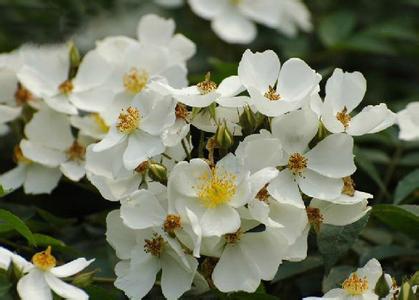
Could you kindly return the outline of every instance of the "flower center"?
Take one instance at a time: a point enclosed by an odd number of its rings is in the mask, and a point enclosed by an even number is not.
[[[294,175],[298,175],[301,176],[302,172],[306,169],[307,165],[307,158],[306,158],[302,155],[298,153],[293,153],[295,154],[290,155],[288,162],[288,168]]]
[[[170,234],[174,234],[175,230],[179,229],[182,227],[181,224],[181,217],[178,215],[172,214],[168,214],[170,215],[167,215],[166,219],[163,225],[163,227],[164,231]]]
[[[319,208],[307,207],[306,210],[307,215],[309,223],[313,226],[317,233],[319,231],[320,227],[320,226],[323,222],[324,219],[322,213],[321,215],[320,210]]]
[[[366,278],[367,277],[362,278],[357,275],[356,273],[352,273],[349,278],[346,279],[342,284],[342,288],[349,294],[354,296],[357,295],[362,295],[368,288],[368,282]]]
[[[236,176],[218,168],[212,168],[210,175],[206,174],[199,178],[201,182],[199,186],[197,187],[199,191],[198,193],[198,197],[207,208],[214,208],[220,205],[228,203],[235,194],[237,189],[235,182]]]
[[[44,271],[47,271],[56,266],[56,261],[55,257],[51,255],[51,246],[48,246],[46,250],[41,252],[36,253],[32,258],[32,263],[38,268]]]
[[[337,113],[336,116],[337,120],[341,122],[346,130],[349,125],[349,124],[351,120],[351,117],[348,113],[347,115],[347,110],[346,106],[345,106],[342,111]]]
[[[355,184],[353,180],[350,176],[343,178],[344,185],[342,191],[342,193],[347,195],[353,197],[355,192]]]
[[[165,241],[164,240],[162,236],[155,233],[152,239],[145,239],[144,250],[145,252],[157,257],[161,257],[160,256],[164,248]]]
[[[189,113],[187,109],[186,105],[179,103],[176,106],[175,110],[175,114],[177,119],[181,119],[186,120],[188,116]]]
[[[270,201],[268,201],[269,197],[269,193],[267,189],[268,184],[267,184],[257,193],[256,198],[257,199],[260,201],[267,203]]]
[[[61,93],[67,95],[71,93],[74,87],[72,82],[70,81],[72,80],[66,80],[60,84],[58,88]]]
[[[76,141],[73,142],[73,143],[67,151],[67,155],[70,161],[71,160],[76,161],[80,161],[84,160],[86,151],[86,148],[82,145],[80,144]]]
[[[101,114],[96,113],[92,113],[90,116],[92,117],[94,122],[96,123],[99,128],[103,133],[107,133],[109,131],[109,127],[106,123],[104,119],[99,115]]]
[[[123,83],[126,90],[132,93],[136,94],[142,91],[146,86],[148,82],[149,78],[149,74],[144,70],[138,70],[138,69],[134,67],[132,68],[123,77]]]
[[[236,243],[240,240],[243,233],[241,230],[241,228],[239,228],[236,232],[232,233],[225,234],[224,237],[226,241],[228,244],[232,244]]]
[[[33,99],[33,96],[31,92],[22,85],[23,84],[18,83],[17,88],[15,92],[15,98],[16,102],[18,105],[22,105]]]
[[[202,96],[209,93],[217,89],[217,84],[213,81],[211,81],[211,75],[209,71],[205,76],[205,80],[197,84],[197,87]]]
[[[19,145],[16,145],[14,148],[13,157],[13,161],[14,159],[15,163],[21,163],[28,164],[32,162],[31,160],[25,157]]]
[[[271,101],[276,101],[281,99],[281,97],[277,92],[272,86],[269,86],[268,91],[263,95]]]
[[[140,121],[141,116],[139,110],[133,107],[129,107],[125,110],[122,110],[118,118],[118,121],[116,126],[118,130],[122,133],[129,134],[133,132],[134,130],[138,128]]]

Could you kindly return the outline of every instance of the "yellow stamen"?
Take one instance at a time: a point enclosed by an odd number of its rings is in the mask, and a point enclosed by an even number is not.
[[[337,113],[336,116],[337,120],[341,122],[345,129],[346,130],[349,125],[349,124],[351,120],[351,117],[348,113],[347,115],[347,110],[346,106],[345,106],[342,111]]]
[[[80,161],[84,160],[86,151],[86,148],[82,145],[80,144],[76,141],[73,142],[73,143],[67,151],[67,155],[70,161],[71,160],[76,161]]]
[[[116,126],[121,133],[129,134],[131,133],[138,128],[140,121],[141,116],[139,110],[133,107],[128,107],[126,111],[122,110],[118,118],[118,122]]]
[[[361,295],[366,291],[368,290],[368,282],[366,278],[367,277],[362,278],[357,275],[356,273],[352,273],[349,278],[346,279],[342,284],[342,288],[349,294],[353,296],[360,295]]]
[[[157,257],[161,257],[160,256],[164,248],[165,241],[164,241],[163,237],[155,233],[152,239],[145,239],[144,250],[145,252]]]
[[[237,187],[235,183],[236,176],[225,171],[215,167],[211,169],[211,173],[202,175],[199,179],[201,183],[196,187],[198,190],[198,197],[206,208],[214,208],[220,205],[228,203],[236,193]]]
[[[142,91],[146,86],[149,80],[149,74],[144,70],[138,70],[138,69],[134,67],[128,72],[123,76],[123,83],[126,90],[134,94],[136,94]]]
[[[281,99],[281,97],[277,92],[272,86],[269,86],[268,91],[263,95],[271,101],[276,101]]]
[[[225,234],[224,237],[227,243],[232,244],[236,243],[240,240],[243,233],[241,230],[241,228],[239,228],[236,232],[232,233]]]
[[[353,180],[350,176],[343,178],[344,185],[342,191],[342,193],[347,195],[353,197],[355,192],[355,184]]]
[[[210,72],[208,72],[205,77],[204,81],[201,82],[197,84],[197,87],[201,94],[204,95],[209,93],[217,89],[217,84],[213,81],[211,81],[211,76]]]
[[[16,164],[17,163],[30,164],[32,161],[29,159],[25,157],[19,145],[14,146],[13,159],[14,160]]]
[[[66,80],[60,84],[58,88],[61,93],[67,95],[71,93],[74,87],[72,82],[70,81],[72,80]]]
[[[320,226],[323,222],[324,219],[322,213],[321,215],[320,210],[319,208],[307,207],[306,210],[307,215],[309,222],[314,228],[317,233],[320,229]]]
[[[106,123],[104,119],[99,115],[101,114],[96,113],[92,113],[90,116],[92,117],[94,121],[98,126],[99,128],[103,133],[107,133],[108,132],[110,128],[109,127]]]
[[[186,106],[186,105],[179,103],[176,106],[175,111],[176,117],[177,119],[181,119],[186,120],[189,114],[189,112]]]
[[[175,231],[176,230],[181,228],[182,227],[181,222],[181,217],[178,215],[170,214],[168,215],[167,215],[166,219],[163,225],[163,227],[164,231],[170,234],[173,234]]]
[[[31,92],[22,85],[23,84],[18,83],[17,88],[15,92],[15,98],[16,102],[18,105],[22,105],[28,102],[33,99],[33,96]]]
[[[269,194],[269,193],[267,189],[268,184],[267,184],[257,193],[256,198],[257,199],[260,201],[267,203],[269,202],[268,200],[270,195]]]
[[[306,169],[307,165],[307,158],[306,158],[302,155],[298,153],[294,153],[289,157],[288,164],[288,168],[294,175],[298,175],[301,176],[302,172]]]
[[[56,266],[56,261],[55,257],[51,255],[51,246],[48,246],[46,250],[41,252],[36,253],[32,258],[32,263],[38,268],[44,271],[47,271]]]

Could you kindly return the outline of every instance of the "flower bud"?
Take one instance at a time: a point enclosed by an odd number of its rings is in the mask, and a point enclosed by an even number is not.
[[[90,285],[93,281],[93,278],[97,270],[95,270],[90,272],[84,273],[82,273],[76,276],[75,277],[72,282],[75,285],[81,287],[86,287]]]
[[[239,123],[242,128],[243,133],[247,135],[252,133],[255,131],[256,127],[256,119],[254,114],[250,108],[249,106],[245,106],[243,112],[240,116],[239,119]]]
[[[81,59],[80,54],[77,47],[76,46],[73,41],[71,41],[69,42],[70,54],[70,63],[72,68],[76,68],[80,65]]]
[[[380,297],[381,298],[379,299],[384,298],[389,294],[390,290],[390,288],[387,283],[385,278],[384,273],[383,273],[378,280],[374,289],[374,293]]]
[[[149,173],[150,178],[163,184],[166,184],[167,182],[167,168],[162,164],[155,162],[149,162],[148,167]]]
[[[223,124],[219,125],[215,134],[216,141],[218,146],[222,149],[229,149],[234,143],[234,138],[233,136],[227,127],[226,124]]]

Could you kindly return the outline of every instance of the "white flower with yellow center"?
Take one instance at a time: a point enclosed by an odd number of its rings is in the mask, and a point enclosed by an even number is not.
[[[344,72],[340,69],[335,69],[334,73],[328,80],[326,84],[326,95],[322,109],[321,118],[324,125],[330,132],[335,133],[345,132],[348,134],[355,136],[379,132],[389,127],[395,123],[396,119],[396,115],[388,109],[385,103],[373,106],[371,105],[367,106],[359,113],[355,116],[351,116],[351,112],[359,105],[363,98],[366,91],[366,81],[363,75],[357,71],[352,73]]]
[[[397,114],[398,124],[400,128],[399,139],[409,141],[415,140],[419,140],[419,102],[412,102],[407,105],[405,109],[401,111]]]
[[[95,145],[92,149],[95,152],[100,152],[117,146],[123,144],[119,154],[123,159],[123,163],[126,169],[131,170],[135,169],[139,164],[156,155],[163,153],[165,149],[161,136],[164,131],[175,123],[175,102],[170,96],[163,96],[151,91],[146,91],[137,95],[129,106],[124,109],[120,112],[116,123],[112,125],[104,139]]]
[[[160,284],[164,296],[169,299],[177,299],[184,293],[190,289],[197,270],[198,264],[195,258],[188,254],[185,254],[184,250],[176,239],[171,237],[161,228],[133,229],[124,224],[121,218],[119,209],[108,214],[107,219],[107,240],[115,250],[117,255],[121,260],[115,267],[115,272],[118,278],[115,282],[115,286],[123,291],[131,299],[140,299],[147,295],[154,285],[157,275],[161,270],[161,277]]]
[[[300,191],[309,196],[327,200],[335,199],[341,194],[343,186],[343,177],[348,176],[355,172],[356,168],[354,164],[353,153],[353,139],[349,135],[343,134],[332,134],[321,141],[311,149],[307,148],[309,143],[314,137],[318,130],[318,120],[315,114],[308,110],[299,110],[273,119],[272,124],[272,136],[278,138],[281,143],[283,151],[283,161],[278,165],[284,168],[275,179],[271,181],[267,189],[271,195],[278,199],[304,207]]]
[[[238,159],[231,154],[229,154],[221,160],[214,166],[210,166],[204,159],[193,159],[189,162],[184,161],[177,164],[173,169],[170,175],[168,183],[169,203],[169,208],[173,209],[179,213],[182,218],[188,218],[192,214],[196,216],[198,223],[195,227],[197,232],[201,232],[202,236],[220,236],[226,233],[231,233],[237,231],[240,226],[240,216],[236,209],[246,204],[250,199],[251,192],[248,180],[249,176],[249,172],[243,169]]]
[[[75,275],[90,265],[94,259],[88,261],[84,258],[79,258],[58,267],[56,259],[51,253],[51,248],[49,245],[46,250],[35,254],[32,258],[32,262],[28,262],[24,258],[5,249],[0,246],[0,261],[6,261],[7,269],[12,261],[15,266],[24,276],[19,279],[17,286],[17,290],[19,295],[22,300],[52,300],[53,296],[51,290],[62,298],[67,299],[87,300],[89,297],[83,290],[67,283],[61,279]]]
[[[270,50],[261,53],[259,52],[254,53],[250,50],[246,50],[239,64],[238,71],[238,75],[242,84],[246,87],[250,95],[250,104],[254,105],[258,111],[267,116],[274,117],[299,108],[303,105],[304,100],[310,97],[312,93],[316,90],[322,77],[312,69],[303,61],[296,58],[292,58],[288,60],[281,66],[280,62],[276,53]]]

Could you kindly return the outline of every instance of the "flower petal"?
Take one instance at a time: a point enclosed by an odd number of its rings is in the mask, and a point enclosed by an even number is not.
[[[156,15],[150,14],[142,17],[138,24],[137,30],[137,34],[138,40],[142,43],[150,43],[156,45],[163,46],[167,46],[171,39],[174,33],[175,27],[175,22],[171,19],[165,19]]]
[[[19,164],[14,168],[0,175],[0,184],[7,193],[10,189],[12,191],[22,186],[24,182],[26,177],[26,173],[27,169],[25,165],[21,164]]]
[[[94,260],[95,259],[89,260],[84,259],[86,258],[79,258],[60,266],[52,268],[50,271],[54,276],[61,278],[72,276],[78,273],[88,267]]]
[[[297,207],[305,207],[304,203],[301,197],[301,195],[294,177],[288,169],[284,169],[286,170],[281,171],[277,177],[271,181],[267,188],[268,191],[271,196],[276,199],[282,203],[287,203],[293,205]]]
[[[354,136],[359,136],[359,135],[376,133],[385,129],[391,126],[395,123],[396,119],[396,114],[395,114],[387,108],[386,104],[382,103],[381,104],[374,106],[369,105],[369,106],[364,107],[362,111],[354,117],[352,119],[347,129],[347,133]]]
[[[40,144],[33,143],[30,141],[23,139],[20,143],[20,147],[24,156],[32,161],[39,163],[48,167],[57,167],[67,159],[66,155],[64,152],[45,147]]]
[[[127,137],[126,135],[121,133],[115,126],[112,126],[109,131],[107,135],[105,136],[103,140],[93,146],[92,150],[95,152],[100,152],[106,150],[119,144],[123,142]]]
[[[303,193],[311,197],[314,197],[325,200],[334,199],[338,197],[341,193],[343,186],[343,180],[340,178],[334,178],[326,177],[315,172],[311,170],[307,169],[301,176],[296,177],[300,188]]]
[[[86,300],[90,297],[89,296],[86,292],[81,289],[69,284],[68,284],[54,276],[50,273],[49,272],[45,272],[45,279],[50,288],[58,295],[64,298],[69,299]]]
[[[107,227],[106,235],[106,239],[109,244],[115,249],[117,257],[121,259],[128,259],[131,257],[131,253],[132,249],[136,246],[136,235],[134,230],[129,228],[124,224],[122,219],[120,215],[120,210],[113,210],[107,215],[106,220]]]
[[[33,163],[27,167],[26,179],[24,183],[24,189],[25,193],[30,194],[40,194],[45,193],[50,194],[53,189],[57,186],[62,174],[58,168],[51,168],[45,167],[41,165]]]
[[[52,294],[49,287],[46,282],[44,277],[44,273],[36,268],[33,268],[30,272],[21,278],[18,282],[17,286],[17,290],[19,295],[22,300],[53,300]]]
[[[200,221],[202,229],[202,236],[220,236],[226,233],[232,233],[236,231],[240,228],[240,217],[237,211],[233,208],[227,205],[221,205],[214,208],[208,208],[203,215]]]

